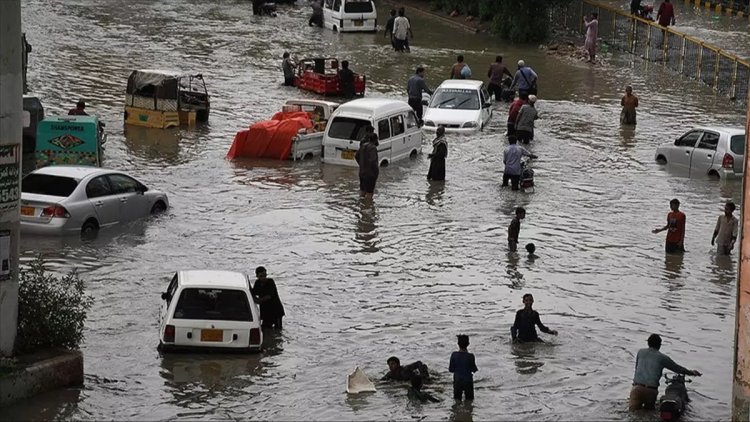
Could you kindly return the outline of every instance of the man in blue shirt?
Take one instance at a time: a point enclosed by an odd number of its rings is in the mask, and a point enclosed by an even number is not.
[[[521,160],[523,156],[528,156],[532,158],[537,158],[537,157],[524,148],[517,145],[517,140],[515,136],[510,136],[509,141],[510,145],[504,150],[503,157],[503,162],[505,166],[503,174],[503,179],[502,186],[507,188],[510,179],[512,190],[516,191],[519,190],[519,182],[522,169],[521,164]]]
[[[511,89],[518,89],[519,95],[523,94],[530,95],[537,95],[537,75],[531,67],[526,66],[524,60],[518,60],[518,69],[511,85]]]
[[[656,400],[658,395],[658,388],[663,369],[666,368],[680,374],[700,376],[700,372],[696,370],[690,370],[677,364],[670,358],[659,351],[662,341],[660,336],[656,334],[651,334],[647,341],[649,348],[644,348],[639,350],[636,357],[636,364],[632,387],[629,399],[629,409],[632,411],[642,409],[654,409]]]

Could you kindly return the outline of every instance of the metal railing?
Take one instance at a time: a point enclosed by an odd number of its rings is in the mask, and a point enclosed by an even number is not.
[[[717,47],[669,28],[665,28],[654,22],[643,19],[606,5],[599,4],[591,0],[571,1],[567,6],[556,8],[551,12],[552,25],[584,34],[583,17],[593,12],[598,13],[599,29],[599,40],[618,49],[638,56],[646,60],[661,62],[669,69],[693,79],[700,81],[713,88],[716,92],[727,96],[744,104],[748,102],[748,88],[750,84],[750,63]]]

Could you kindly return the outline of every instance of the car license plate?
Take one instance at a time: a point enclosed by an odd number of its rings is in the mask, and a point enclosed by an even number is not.
[[[356,157],[355,156],[356,151],[352,150],[346,150],[341,152],[341,158],[343,159],[352,160]]]
[[[33,216],[34,214],[34,207],[22,206],[21,209],[21,215],[28,216]]]
[[[354,26],[363,26],[364,22],[363,20],[354,20]]]
[[[201,329],[201,342],[219,342],[223,341],[223,330],[219,329]]]

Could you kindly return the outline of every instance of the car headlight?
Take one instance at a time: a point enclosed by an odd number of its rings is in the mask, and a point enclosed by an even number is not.
[[[435,125],[436,124],[432,121],[427,120],[427,121],[424,122],[424,125],[427,126],[434,127]]]
[[[462,125],[463,128],[474,128],[478,127],[477,122],[476,122],[470,121],[472,122],[467,122]]]

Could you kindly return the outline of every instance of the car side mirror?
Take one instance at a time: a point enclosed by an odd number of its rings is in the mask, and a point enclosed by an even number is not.
[[[162,292],[161,295],[162,300],[169,300],[171,297],[168,292]]]

